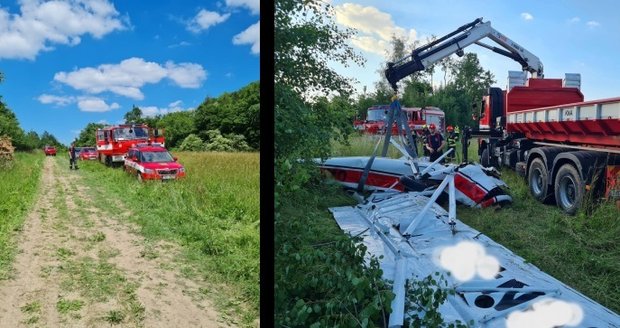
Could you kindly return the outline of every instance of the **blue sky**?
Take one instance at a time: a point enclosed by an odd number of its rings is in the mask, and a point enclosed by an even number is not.
[[[47,130],[67,145],[88,122],[118,124],[133,105],[139,106],[146,116],[196,108],[206,97],[214,97],[237,90],[251,82],[259,80],[260,22],[259,0],[179,1],[58,0],[51,1],[31,0],[0,1],[0,70],[6,79],[0,85],[0,94],[5,102],[16,114],[23,129],[40,133]]]
[[[349,1],[331,0],[336,10],[335,20],[342,26],[356,28],[359,32],[351,44],[366,60],[365,68],[354,65],[346,69],[341,65],[332,65],[343,75],[356,78],[359,82],[355,87],[361,91],[365,85],[369,91],[374,90],[374,84],[379,78],[378,68],[385,59],[383,54],[389,47],[390,35],[395,34],[410,41],[418,39],[424,44],[427,37],[433,35],[440,37],[480,17],[490,22],[494,28],[539,57],[545,67],[545,78],[563,78],[565,73],[581,73],[581,90],[587,100],[615,97],[620,97],[620,61],[617,56],[620,52],[620,3],[613,0],[590,1],[568,0],[533,1],[443,0],[424,1],[416,0],[382,1]],[[521,68],[519,64],[507,58],[473,44],[464,51],[477,53],[483,67],[493,73],[498,87],[505,88],[509,69],[518,72]],[[435,74],[434,84],[443,79],[443,75]],[[497,45],[492,41],[487,39],[486,44]]]

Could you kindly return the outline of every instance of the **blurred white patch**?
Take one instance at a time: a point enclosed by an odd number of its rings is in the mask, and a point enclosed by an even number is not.
[[[440,251],[439,262],[442,267],[450,271],[455,278],[460,281],[467,281],[472,279],[477,275],[484,279],[493,279],[498,273],[500,268],[499,261],[492,256],[486,254],[484,247],[477,243],[469,241],[463,241],[454,246],[444,248]]]
[[[583,319],[583,311],[580,306],[576,304],[554,299],[547,299],[536,302],[531,309],[524,311],[515,311],[508,316],[506,324],[506,328],[550,328],[562,326],[574,327],[579,325]]]
[[[524,12],[522,13],[521,14],[521,18],[527,21],[532,20],[534,19],[533,15],[529,14],[531,13]]]

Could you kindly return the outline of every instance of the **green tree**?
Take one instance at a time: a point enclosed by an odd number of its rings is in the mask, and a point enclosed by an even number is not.
[[[479,102],[482,96],[491,85],[495,82],[493,75],[490,71],[486,71],[482,68],[476,55],[472,53],[467,53],[459,60],[447,60],[441,62],[441,66],[444,71],[444,79],[447,83],[440,88],[429,98],[428,103],[432,105],[440,108],[445,112],[447,124],[459,126],[477,124],[471,120],[471,112],[472,104]],[[450,80],[445,79],[449,72],[444,70],[449,70]]]
[[[170,148],[178,147],[183,140],[189,135],[196,132],[194,118],[195,111],[181,111],[169,113],[161,117],[161,118],[157,123],[157,128],[164,128],[165,130],[164,134],[166,139],[166,145]]]
[[[76,141],[76,146],[82,147],[87,146],[91,147],[96,145],[96,130],[104,127],[104,125],[99,123],[88,123],[85,128],[82,129]]]
[[[41,142],[43,145],[43,146],[47,145],[54,146],[59,146],[61,145],[59,141],[56,138],[56,137],[47,131],[44,131],[41,135]]]
[[[349,125],[354,113],[348,113],[348,117],[342,118],[340,114],[321,105],[317,106],[313,104],[317,98],[336,95],[347,98],[352,94],[351,80],[337,74],[327,63],[331,61],[347,65],[351,61],[362,64],[362,60],[347,43],[353,32],[349,29],[343,30],[337,26],[333,20],[333,8],[327,3],[316,0],[304,1],[276,0],[274,49],[275,71],[275,148],[276,190],[281,192],[298,188],[319,172],[312,163],[312,158],[329,156],[330,150],[330,140],[335,139],[346,139],[346,132],[334,129],[344,123],[337,120],[347,120]]]
[[[216,98],[208,98],[196,109],[195,116],[195,126],[201,138],[207,139],[206,131],[213,130],[218,130],[225,134],[239,134],[244,136],[251,147],[258,149],[260,142],[260,82],[253,82],[239,90],[231,93],[225,93]]]
[[[37,132],[33,131],[30,131],[24,135],[24,144],[30,149],[35,149],[42,148],[41,141]]]
[[[190,134],[184,139],[179,148],[180,150],[185,151],[200,151],[205,150],[205,145],[201,138],[194,134]]]
[[[124,115],[125,122],[126,124],[137,123],[142,123],[145,121],[142,117],[143,114],[141,109],[133,104],[133,108]]]

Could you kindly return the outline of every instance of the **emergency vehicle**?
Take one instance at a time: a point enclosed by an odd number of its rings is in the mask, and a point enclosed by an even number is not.
[[[124,161],[124,170],[131,175],[135,175],[139,181],[148,180],[173,180],[181,178],[185,176],[185,167],[177,162],[177,158],[172,156],[166,148],[158,144],[138,144],[128,149],[127,157]]]
[[[123,165],[128,149],[140,143],[157,143],[164,146],[165,139],[163,133],[163,129],[151,128],[144,124],[124,124],[126,125],[110,126],[96,130],[96,145],[99,161],[107,166],[119,165]]]
[[[407,118],[407,123],[412,131],[416,131],[420,135],[424,125],[436,124],[440,131],[444,131],[445,119],[445,113],[439,107],[426,106],[428,107],[403,107],[402,110],[405,114]],[[376,105],[368,108],[365,120],[358,120],[354,121],[354,126],[356,130],[368,134],[380,134],[385,132],[385,121],[387,113],[390,109],[390,105]],[[392,125],[392,134],[395,135],[398,133],[396,123]]]

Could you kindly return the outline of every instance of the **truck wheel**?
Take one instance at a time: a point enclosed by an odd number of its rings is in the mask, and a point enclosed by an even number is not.
[[[577,169],[572,164],[565,164],[558,170],[555,181],[555,196],[557,205],[566,213],[573,216],[581,206],[585,192],[585,185]]]
[[[536,199],[540,202],[544,202],[548,201],[549,188],[548,172],[544,163],[540,158],[535,158],[530,165],[528,175],[528,183],[531,194]]]
[[[495,167],[499,169],[500,167],[497,158],[491,156],[488,148],[485,148],[482,153],[480,159],[480,164],[484,167]]]
[[[480,164],[484,167],[490,167],[491,165],[491,164],[488,147],[485,149],[484,149],[480,157]]]
[[[105,165],[109,167],[113,166],[112,165],[112,161],[111,157],[106,155],[105,158]]]

